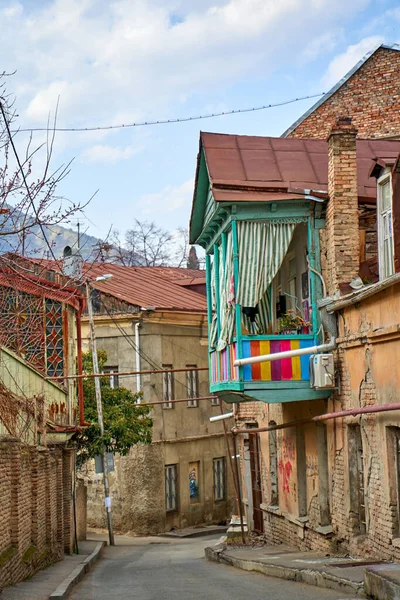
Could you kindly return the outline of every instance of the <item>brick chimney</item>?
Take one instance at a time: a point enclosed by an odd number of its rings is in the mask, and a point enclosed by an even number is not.
[[[326,215],[327,265],[327,282],[329,294],[333,294],[342,283],[349,283],[359,272],[359,229],[356,142],[357,129],[353,126],[350,117],[340,117],[337,122],[332,128],[328,138],[328,190],[329,198]]]

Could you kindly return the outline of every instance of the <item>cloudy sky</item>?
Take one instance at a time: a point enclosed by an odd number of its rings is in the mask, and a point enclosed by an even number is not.
[[[8,91],[15,94],[19,127],[45,127],[59,97],[58,127],[90,127],[180,117],[269,104],[326,91],[367,52],[383,42],[392,44],[400,42],[400,9],[396,0],[168,0],[34,0],[16,1],[0,0],[0,18],[2,70],[16,73],[8,82]],[[269,110],[187,123],[143,127],[86,133],[67,132],[57,134],[53,162],[54,167],[74,157],[73,168],[61,191],[72,200],[85,202],[98,188],[98,194],[86,211],[88,232],[99,237],[105,236],[111,224],[123,232],[135,218],[152,220],[170,230],[188,224],[199,130],[233,133],[278,136],[315,101],[308,100]],[[21,153],[26,143],[26,136],[20,132],[16,139]],[[33,141],[40,143],[44,135],[37,132]]]

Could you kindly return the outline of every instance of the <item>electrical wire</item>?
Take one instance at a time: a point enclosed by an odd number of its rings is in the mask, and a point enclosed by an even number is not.
[[[168,119],[162,119],[136,122],[125,124],[103,126],[81,127],[68,127],[40,128],[36,127],[28,128],[21,128],[13,131],[13,133],[26,132],[42,132],[46,131],[73,132],[84,132],[109,130],[158,125],[180,123],[207,119],[236,114],[240,114],[259,111],[290,104],[309,99],[313,99],[319,97],[324,96],[325,92],[315,94],[296,98],[285,101],[250,108],[236,109],[201,115],[187,117]]]

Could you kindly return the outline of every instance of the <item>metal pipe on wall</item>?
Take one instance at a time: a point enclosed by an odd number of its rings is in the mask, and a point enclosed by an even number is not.
[[[335,349],[337,345],[335,336],[327,344],[323,344],[301,349],[299,349],[282,352],[240,359],[234,361],[234,366],[240,366],[278,360],[317,353],[329,352]]]
[[[140,325],[140,321],[138,321],[135,325],[135,336],[136,358],[136,369],[138,372],[136,382],[136,391],[139,392],[141,391],[141,376],[139,370],[140,372],[140,335],[139,331]],[[141,402],[140,398],[138,398],[137,403],[140,404]]]
[[[290,422],[272,426],[258,428],[242,429],[235,428],[233,431],[234,434],[259,433],[266,432],[299,426],[315,422],[325,421],[337,418],[341,418],[349,416],[355,416],[363,414],[370,414],[400,410],[400,403],[395,403],[379,406],[368,406],[360,408],[343,410],[344,411],[333,412],[308,418],[291,421]]]

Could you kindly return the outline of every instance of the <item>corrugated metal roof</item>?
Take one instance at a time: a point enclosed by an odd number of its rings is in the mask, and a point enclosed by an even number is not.
[[[206,312],[206,300],[204,295],[185,288],[181,285],[169,280],[168,275],[182,281],[186,280],[187,274],[179,275],[176,271],[167,273],[164,267],[162,273],[160,268],[154,267],[128,267],[107,263],[87,264],[86,270],[90,275],[93,287],[104,293],[111,295],[130,304],[140,307],[154,307],[155,309],[188,312]],[[99,282],[93,281],[94,278],[104,274],[113,274],[111,279]]]
[[[310,139],[261,137],[206,133],[202,132],[201,143],[204,149],[208,171],[216,201],[229,201],[286,200],[298,195],[328,194],[328,143],[322,140]],[[376,181],[369,176],[373,158],[377,157],[385,159],[396,158],[400,152],[400,140],[357,140],[358,195],[360,200],[374,202],[376,198]]]
[[[155,307],[155,309],[188,312],[206,312],[206,300],[204,295],[190,289],[186,289],[185,285],[201,284],[205,283],[205,271],[170,267],[134,267],[117,265],[110,263],[84,263],[82,280],[89,279],[93,287],[104,293],[111,295],[129,304],[140,307]],[[63,274],[63,260],[50,260],[21,257],[15,254],[14,258],[43,266],[43,273],[48,270]],[[113,278],[100,282],[93,281],[97,277],[105,274],[112,274]]]
[[[369,52],[338,82],[321,98],[284,132],[281,137],[285,138],[293,131],[311,114],[325,102],[353,76],[377,50],[381,48],[396,51],[400,51],[400,44],[387,45],[385,44],[381,44]]]

